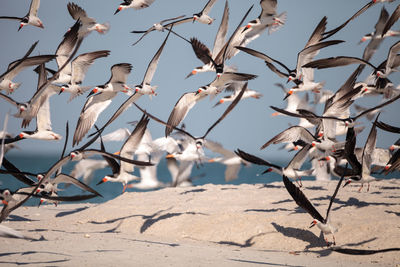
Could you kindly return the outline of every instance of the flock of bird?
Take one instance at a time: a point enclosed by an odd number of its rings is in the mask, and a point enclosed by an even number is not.
[[[267,31],[270,35],[284,26],[287,18],[286,12],[277,14],[277,0],[260,0],[261,14],[252,20],[248,18],[253,5],[244,13],[239,24],[233,27],[233,31],[228,37],[229,4],[226,0],[221,20],[211,18],[209,14],[217,0],[209,0],[201,11],[189,16],[164,18],[146,30],[131,32],[140,35],[134,46],[153,31],[165,32],[165,37],[149,63],[141,83],[133,87],[127,85],[127,79],[132,70],[132,64],[123,62],[111,66],[111,76],[106,83],[93,87],[83,86],[86,72],[100,58],[109,56],[110,50],[93,51],[77,55],[80,47],[90,33],[94,31],[105,35],[111,26],[107,23],[102,24],[88,16],[83,8],[71,2],[66,6],[75,23],[65,33],[54,54],[31,56],[38,43],[34,43],[24,56],[10,63],[7,69],[0,77],[1,101],[15,107],[18,112],[12,116],[21,120],[21,128],[27,127],[36,119],[36,131],[22,131],[19,135],[13,136],[3,131],[1,136],[0,173],[13,176],[27,186],[12,192],[8,189],[1,189],[0,196],[4,205],[0,217],[0,223],[14,210],[33,197],[56,204],[60,201],[78,201],[102,195],[89,186],[96,170],[109,167],[113,173],[99,180],[97,185],[107,182],[122,182],[124,193],[127,188],[150,189],[172,186],[192,185],[191,169],[195,166],[201,166],[202,162],[220,162],[226,165],[225,179],[229,181],[237,178],[241,165],[257,164],[268,167],[264,173],[273,171],[282,175],[285,187],[294,200],[314,218],[312,225],[317,225],[325,235],[336,231],[330,223],[329,212],[341,184],[358,183],[362,186],[376,180],[373,174],[394,172],[400,168],[400,140],[387,149],[376,147],[377,128],[399,135],[400,128],[379,120],[379,112],[389,105],[395,105],[400,96],[400,88],[391,82],[390,77],[396,73],[400,64],[400,41],[395,41],[382,63],[376,66],[370,61],[383,39],[399,36],[400,32],[391,29],[400,16],[400,4],[390,16],[382,3],[380,14],[373,33],[365,35],[360,41],[368,42],[362,58],[343,56],[315,59],[320,50],[330,46],[337,46],[346,41],[332,39],[334,35],[367,10],[382,2],[391,2],[395,0],[374,0],[368,3],[341,25],[331,30],[327,30],[327,17],[323,17],[315,27],[303,49],[298,52],[296,64],[292,68],[262,52],[248,47],[251,42]],[[291,84],[289,88],[281,84],[277,84],[284,92],[287,106],[283,108],[272,106],[274,114],[299,118],[299,123],[290,127],[268,140],[260,149],[264,149],[273,144],[285,143],[285,149],[298,151],[287,166],[280,166],[239,149],[230,152],[219,143],[207,139],[208,134],[245,98],[259,99],[263,94],[247,87],[257,75],[238,71],[238,66],[227,65],[227,61],[240,52],[265,62],[267,71],[271,71]],[[191,46],[195,55],[203,64],[188,74],[186,78],[202,72],[213,72],[216,76],[211,82],[192,92],[186,92],[178,100],[166,120],[157,117],[138,105],[137,101],[142,95],[157,96],[157,86],[151,83],[167,41],[172,38],[177,38]],[[81,110],[72,139],[72,150],[66,153],[70,127],[66,121],[65,143],[61,156],[45,173],[31,173],[26,170],[22,171],[7,159],[7,154],[21,139],[59,140],[63,137],[52,130],[50,115],[50,99],[66,92],[70,93],[70,102],[87,93],[87,99]],[[230,93],[215,104],[229,103],[224,112],[201,136],[194,136],[183,124],[188,113],[202,100],[208,96],[212,99],[224,91]],[[321,180],[329,180],[331,175],[339,177],[339,182],[331,198],[327,214],[325,218],[317,211],[301,190],[301,177],[314,176]],[[324,88],[324,82],[314,80],[314,69],[334,68],[354,64],[355,68],[340,88],[333,92]],[[194,22],[208,25],[220,21],[212,50],[196,37],[187,38],[179,32],[179,24]],[[19,88],[18,74],[26,68],[33,68],[38,75],[37,89],[29,101],[19,103],[11,94]],[[108,126],[133,105],[143,114],[139,121],[131,122],[133,130],[125,128],[103,135]],[[20,21],[19,30],[27,25],[43,28],[43,24],[38,15],[40,0],[32,0],[28,14],[24,17],[0,16],[0,19],[11,19]],[[97,127],[96,122],[115,97],[119,93],[127,94],[126,99],[104,125]],[[129,8],[137,9],[150,8],[154,0],[124,0],[114,14]],[[157,165],[165,156],[172,179],[170,183],[162,183],[157,176]],[[58,194],[60,184],[72,184],[91,194],[68,196]],[[165,136],[153,139],[147,127],[150,120],[165,126]],[[361,107],[354,102],[369,95],[382,99],[380,104],[369,108]],[[113,153],[107,152],[103,142],[124,141],[120,151]],[[370,132],[363,148],[357,147],[356,137],[363,129]],[[71,173],[63,173],[62,168],[72,161],[76,162]],[[204,151],[205,148],[222,156],[217,158],[209,158]],[[373,123],[361,126],[358,120],[362,117],[368,117]],[[44,66],[52,60],[56,61],[58,69],[54,70]],[[365,81],[357,80],[364,70],[371,72]],[[308,169],[304,168],[303,164],[308,158],[313,165]],[[90,140],[80,147],[76,148],[86,136]],[[134,166],[139,169],[140,176],[133,175]],[[351,107],[360,113],[351,117]],[[324,113],[318,114],[317,107],[322,107]],[[103,159],[91,159],[95,155]]]

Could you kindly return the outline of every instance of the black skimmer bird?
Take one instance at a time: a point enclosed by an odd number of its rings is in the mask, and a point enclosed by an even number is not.
[[[136,10],[146,8],[150,6],[155,0],[122,0],[125,1],[121,3],[118,8],[115,12],[114,15],[121,11],[122,10],[130,8],[134,8]]]
[[[125,91],[129,88],[126,85],[127,76],[129,75],[132,69],[132,65],[128,63],[120,63],[112,66],[111,69],[111,76],[108,82],[103,85],[94,88],[89,95],[90,95],[82,109],[76,128],[73,139],[73,145],[78,144],[94,124],[102,111],[108,107],[111,103],[112,99],[116,96],[118,92]]]
[[[123,194],[127,187],[128,183],[135,180],[140,180],[137,176],[130,174],[133,170],[133,165],[122,161],[119,165],[115,160],[107,157],[104,157],[112,169],[113,173],[114,174],[105,176],[98,184],[109,182],[121,182],[123,185]],[[131,134],[125,142],[122,147],[120,152],[120,156],[126,158],[132,158],[139,146],[146,129],[149,119],[144,114],[141,119]]]
[[[149,33],[156,30],[159,31],[163,31],[166,29],[167,29],[173,25],[175,26],[181,24],[191,21],[192,21],[192,18],[183,18],[186,16],[184,15],[176,17],[162,20],[161,21],[154,24],[153,25],[153,26],[148,29],[144,31],[131,31],[131,33],[140,34],[142,34],[140,38],[134,43],[131,45],[133,46],[137,44],[139,42]],[[172,20],[173,21],[169,23],[164,25],[162,25],[166,22],[170,21]]]
[[[337,27],[329,31],[324,32],[323,35],[323,39],[326,39],[330,37],[339,31],[343,28],[351,21],[360,15],[368,9],[374,5],[378,2],[388,2],[385,0],[373,0],[369,2],[360,9],[347,20],[343,23]],[[389,2],[395,1],[393,0],[389,0]]]
[[[310,176],[313,171],[312,169],[308,170],[300,170],[301,167],[306,159],[309,152],[311,146],[306,145],[298,152],[296,154],[285,168],[278,165],[269,162],[258,157],[245,152],[239,149],[234,152],[243,159],[254,164],[265,166],[269,167],[262,173],[274,172],[279,174],[284,175],[293,179],[301,186],[301,178],[305,176]]]
[[[211,9],[216,2],[218,0],[209,0],[202,10],[198,13],[193,14],[193,22],[196,21],[197,21],[204,24],[213,24],[211,23],[215,20],[208,15],[211,10]]]
[[[400,5],[397,6],[397,7],[390,17],[387,21],[381,33],[381,37],[383,38],[384,37],[388,34],[390,34],[390,29],[396,22],[400,17]]]
[[[86,12],[83,8],[76,4],[72,2],[71,2],[67,4],[67,8],[71,16],[75,21],[80,20],[81,24],[82,24],[78,32],[78,37],[82,38],[88,34],[93,31],[97,31],[98,33],[102,34],[106,33],[109,29],[110,25],[106,23],[102,24],[96,22],[95,18],[88,17]]]
[[[104,160],[90,159],[83,159],[78,162],[78,163],[74,165],[74,167],[70,173],[70,176],[80,179],[82,176],[82,181],[86,184],[90,184],[94,177],[94,174],[96,170],[104,169],[104,168],[108,167],[108,163]]]
[[[46,63],[57,57],[54,55],[42,55],[38,56],[28,57],[24,59],[20,59],[10,63],[8,67],[8,71],[6,75],[3,76],[0,80],[0,90],[4,90],[8,94],[12,93],[15,90],[22,84],[20,83],[16,83],[12,81],[14,77],[20,73],[23,70],[28,67],[39,65],[43,63]]]
[[[310,62],[302,66],[305,68],[315,68],[320,69],[344,66],[352,64],[361,64],[371,66],[374,70],[374,74],[376,77],[375,85],[379,88],[384,88],[389,82],[387,78],[389,74],[397,70],[400,65],[400,55],[396,54],[400,51],[400,40],[394,44],[390,47],[388,54],[387,59],[378,66],[377,67],[373,65],[369,62],[363,59],[355,57],[347,56],[340,56],[321,59]]]
[[[205,140],[204,146],[208,149],[215,153],[222,155],[222,156],[209,159],[208,162],[215,162],[220,163],[226,165],[225,174],[225,181],[228,182],[233,180],[237,178],[241,165],[250,166],[250,162],[247,161],[238,156],[234,152],[224,148],[221,144],[210,140]]]
[[[40,0],[32,0],[30,6],[29,12],[23,17],[18,17],[4,16],[0,16],[0,19],[7,19],[18,20],[20,21],[20,25],[18,29],[18,31],[22,29],[25,25],[32,25],[37,27],[44,28],[42,21],[41,21],[37,15],[38,10],[40,5]]]
[[[229,12],[228,2],[226,1],[223,14],[220,25],[218,29],[217,34],[214,41],[214,45],[212,53],[207,46],[195,38],[191,38],[189,42],[191,44],[197,58],[201,60],[205,65],[197,67],[191,71],[186,77],[187,78],[201,72],[211,71],[215,71],[214,65],[212,60],[216,60],[217,56],[222,56],[219,55],[223,48],[225,43],[225,40],[228,28]]]
[[[156,71],[161,54],[163,50],[171,32],[172,31],[169,31],[166,37],[161,45],[149,63],[141,84],[135,86],[135,90],[137,94],[138,92],[140,97],[140,95],[148,94],[151,99],[151,96],[156,96],[155,89],[156,91],[157,86],[153,86],[150,84]],[[172,30],[173,25],[168,29]]]
[[[300,189],[296,186],[285,176],[282,176],[285,187],[296,203],[298,205],[309,213],[314,219],[311,223],[310,228],[316,225],[323,233],[325,235],[332,234],[333,238],[333,245],[336,245],[336,241],[334,235],[337,230],[330,221],[330,217],[329,216],[332,205],[337,194],[339,190],[341,184],[343,180],[343,176],[339,181],[333,194],[330,200],[325,218],[320,214],[304,194]],[[325,236],[325,240],[328,247],[330,244]]]
[[[238,46],[236,48],[247,53],[251,55],[259,58],[265,61],[268,67],[280,77],[287,77],[288,81],[292,81],[298,86],[302,83],[301,79],[304,74],[304,65],[309,62],[319,53],[320,49],[333,45],[345,42],[341,40],[333,40],[329,41],[321,42],[322,36],[326,26],[326,17],[324,17],[319,23],[310,37],[308,41],[303,50],[300,51],[297,56],[297,61],[296,68],[292,70],[285,65],[281,62],[270,57],[262,53],[252,49]],[[277,64],[283,68],[284,68],[284,71],[279,70],[274,64]],[[310,74],[308,80],[313,82],[313,74]]]
[[[69,101],[75,98],[75,97],[84,93],[85,89],[81,85],[89,68],[94,62],[97,59],[103,57],[107,57],[111,51],[105,50],[99,50],[101,51],[96,51],[82,54],[78,56],[73,60],[71,62],[69,67],[64,69],[61,75],[65,74],[69,76],[69,82],[66,82],[61,88],[60,93],[65,91],[71,93]],[[59,62],[59,65],[62,65],[62,62]],[[65,81],[68,79],[67,76]]]
[[[150,114],[146,111],[138,106],[136,103],[134,103],[136,107],[144,113],[146,114],[152,119],[166,126],[166,133],[171,133],[172,129],[174,129],[185,135],[189,137],[194,141],[197,148],[202,148],[204,143],[204,140],[211,130],[221,122],[232,110],[237,104],[239,102],[247,87],[247,83],[245,83],[240,93],[233,102],[228,106],[224,112],[216,121],[216,122],[209,127],[203,136],[199,137],[195,137],[191,134],[185,130],[182,129],[175,126],[173,126]]]
[[[227,28],[228,18],[228,14],[229,12],[227,2],[224,11],[224,15],[216,37],[216,43],[214,45],[213,53],[211,54],[210,49],[196,38],[192,38],[189,40],[181,36],[176,34],[180,38],[191,44],[197,58],[199,58],[205,65],[198,70],[205,71],[210,71],[214,70],[218,78],[226,71],[231,71],[235,69],[230,68],[225,68],[225,61],[231,58],[240,51],[234,48],[239,45],[245,45],[250,41],[245,39],[245,34],[240,34],[241,25],[244,21],[253,7],[253,6],[250,7],[230,37],[229,40],[224,43]],[[190,73],[187,77],[191,76]],[[196,68],[195,70],[196,74],[197,72]]]
[[[155,90],[157,86],[151,86],[150,84],[153,77],[157,68],[158,63],[161,54],[169,36],[170,30],[160,47],[156,53],[153,57],[148,66],[142,82],[140,85],[135,86],[135,93],[128,98],[117,110],[107,122],[95,133],[90,135],[91,136],[101,133],[104,129],[123,113],[126,110],[138,99],[144,94],[148,94],[149,96],[156,95]]]
[[[381,40],[386,37],[390,36],[389,34],[382,36],[383,29],[389,17],[389,15],[387,11],[384,6],[383,6],[381,10],[380,16],[375,26],[375,31],[372,32],[364,35],[361,39],[359,43],[360,44],[369,40],[378,39],[376,40]],[[365,59],[365,58],[363,56],[363,59]],[[370,59],[366,59],[368,60]]]
[[[167,122],[170,127],[166,127],[165,133],[167,137],[171,133],[173,128],[179,125],[184,119],[188,113],[195,105],[195,104],[209,94],[211,99],[218,94],[224,90],[230,84],[235,81],[247,81],[253,79],[257,77],[256,75],[240,73],[229,72],[225,72],[222,76],[214,78],[214,81],[207,85],[201,87],[195,92],[184,93],[179,99],[171,112]],[[242,87],[237,95],[240,94],[243,85],[242,83]]]
[[[224,90],[227,92],[232,92],[232,94],[225,96],[218,101],[214,106],[214,107],[227,102],[232,102],[240,92],[240,87],[242,84],[242,82],[235,82],[231,84]],[[251,98],[259,99],[264,95],[259,92],[248,88],[247,88],[242,97],[242,99]]]
[[[63,137],[62,136],[52,131],[50,115],[50,109],[49,98],[45,98],[47,99],[44,101],[40,107],[38,113],[37,111],[36,122],[37,126],[35,131],[22,131],[19,135],[21,139],[28,139],[51,140],[59,140]]]
[[[269,30],[269,34],[277,30],[284,25],[287,16],[285,11],[277,16],[276,10],[277,6],[277,0],[261,0],[260,3],[262,10],[260,14],[257,18],[253,20],[248,23],[243,31],[264,31],[268,26]]]
[[[348,127],[348,132],[346,136],[346,143],[344,149],[344,155],[346,159],[353,169],[350,170],[345,168],[340,171],[347,177],[349,177],[344,185],[345,186],[351,183],[361,183],[361,187],[359,189],[360,192],[364,183],[368,183],[368,192],[369,190],[369,183],[377,179],[371,175],[371,167],[373,160],[372,156],[376,147],[376,141],[377,133],[376,126],[377,125],[373,124],[363,149],[361,163],[357,158],[355,154],[356,136],[353,127]],[[376,119],[380,116],[378,115]]]

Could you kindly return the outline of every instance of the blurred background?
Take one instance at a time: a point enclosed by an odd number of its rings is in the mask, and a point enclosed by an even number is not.
[[[111,54],[106,58],[97,59],[87,73],[83,86],[94,86],[104,84],[110,78],[110,68],[113,64],[125,62],[134,65],[127,83],[133,86],[141,83],[148,64],[166,36],[166,32],[152,32],[136,45],[131,45],[141,36],[130,32],[134,30],[145,30],[161,20],[182,15],[190,16],[202,10],[207,1],[182,0],[156,1],[149,7],[141,10],[127,9],[113,15],[121,2],[115,0],[73,1],[87,11],[88,16],[95,18],[100,23],[108,22],[111,26],[110,31],[103,36],[94,31],[83,42],[77,54],[100,50],[110,50]],[[269,106],[285,107],[284,94],[275,84],[287,82],[270,71],[261,60],[244,53],[240,53],[226,63],[238,67],[238,71],[258,75],[257,79],[250,81],[248,87],[262,93],[263,97],[259,99],[245,99],[208,135],[209,139],[219,142],[227,149],[234,150],[238,148],[284,166],[295,154],[279,149],[280,145],[272,145],[263,151],[259,149],[262,144],[291,125],[297,124],[298,120],[284,116],[271,117],[273,111]],[[267,31],[247,46],[282,62],[291,68],[295,67],[298,52],[302,50],[312,32],[323,16],[328,16],[327,30],[333,29],[349,18],[369,1],[322,1],[315,0],[293,1],[279,0],[276,13],[287,12],[287,23],[279,30],[269,35]],[[162,55],[151,85],[158,85],[157,97],[142,96],[137,103],[152,114],[166,121],[178,98],[184,93],[195,91],[201,86],[208,84],[214,79],[215,73],[200,73],[185,80],[186,75],[195,67],[202,65],[189,44],[171,34]],[[22,57],[35,40],[40,42],[31,55],[54,54],[64,34],[74,23],[67,10],[67,1],[42,0],[38,13],[44,25],[44,30],[28,25],[18,32],[19,22],[10,20],[0,20],[0,29],[2,36],[0,59],[0,72],[4,72],[10,62]],[[391,15],[397,5],[397,1],[390,4],[377,4],[358,17],[330,39],[339,39],[347,42],[323,49],[316,58],[322,58],[341,55],[361,57],[366,43],[358,44],[363,35],[373,31],[383,5]],[[9,157],[22,171],[45,172],[59,157],[64,143],[63,139],[53,142],[34,140],[23,140],[17,143],[19,148],[9,152]],[[65,123],[69,121],[71,137],[86,99],[86,94],[68,102],[69,94],[53,95],[50,101],[53,131],[65,136]],[[225,110],[227,104],[212,107],[226,93],[222,93],[213,100],[204,99],[191,110],[184,121],[187,130],[194,136],[201,136]],[[218,0],[209,15],[215,19],[214,24],[188,23],[176,26],[173,30],[187,38],[196,37],[211,49],[222,15],[225,1]],[[250,6],[254,5],[245,23],[257,17],[262,12],[258,0],[230,0],[229,5],[230,11],[228,37],[232,33]],[[345,81],[356,66],[351,66],[315,71],[315,81],[326,81],[325,89],[336,91]],[[28,101],[36,91],[37,75],[28,67],[13,80],[23,84],[10,97],[20,102]],[[0,16],[24,16],[29,9],[30,0],[2,0],[0,4]],[[142,113],[132,106],[105,130],[104,135],[121,127],[134,128],[125,123],[140,119]],[[222,183],[224,167],[207,163],[205,168],[194,169],[194,175],[206,173],[207,179],[202,182]],[[254,167],[242,168],[239,179],[233,183],[252,182],[268,182],[271,176],[257,176],[264,168]],[[393,125],[400,126],[399,103],[385,107],[380,119]],[[118,94],[111,104],[99,117],[96,124],[102,126],[126,99],[126,95]],[[399,38],[395,37],[385,39],[371,61],[375,66],[385,60],[389,49]],[[397,136],[378,130],[377,147],[388,147],[397,140]],[[0,125],[3,125],[6,112],[16,113],[16,108],[1,99],[0,106]],[[14,135],[21,133],[21,120],[10,117],[6,130]],[[151,120],[148,126],[154,139],[164,135],[164,127]],[[382,97],[367,97],[356,102],[365,106],[374,106],[382,101]],[[363,146],[371,125],[370,121],[361,119],[366,128],[357,140],[357,146]],[[120,149],[122,142],[106,143],[107,150],[114,152]],[[372,70],[367,66],[358,80],[363,80]],[[390,77],[397,87],[400,79],[397,72]],[[36,129],[33,120],[27,130]],[[55,62],[51,62],[48,67],[57,69]],[[321,114],[323,106],[319,105],[316,112]],[[391,29],[399,30],[398,22]],[[67,152],[72,149],[69,141]],[[99,174],[96,182],[103,177]],[[121,190],[118,184],[116,191]]]

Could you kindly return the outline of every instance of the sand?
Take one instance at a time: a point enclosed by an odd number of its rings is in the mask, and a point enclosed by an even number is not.
[[[15,211],[3,224],[39,241],[8,238],[1,238],[0,264],[40,266],[48,265],[65,266],[114,266],[118,265],[153,266],[253,266],[261,265],[320,266],[395,266],[400,264],[400,251],[396,251],[366,255],[348,255],[339,253],[327,247],[318,227],[309,228],[312,218],[296,205],[280,181],[266,185],[208,185],[184,188],[167,188],[150,192],[128,192],[110,201],[99,204],[62,204],[57,207],[50,205],[39,207],[23,207]],[[336,236],[336,247],[366,250],[379,250],[389,248],[400,248],[400,179],[373,182],[369,191],[358,192],[358,186],[349,186],[340,190],[331,212],[332,221],[340,226]],[[334,190],[337,182],[304,181],[302,190],[324,217],[330,196]],[[327,235],[328,240],[332,242],[332,235]]]

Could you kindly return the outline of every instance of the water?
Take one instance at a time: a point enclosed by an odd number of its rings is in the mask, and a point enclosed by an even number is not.
[[[226,183],[224,179],[225,165],[218,163],[205,163],[200,166],[192,168],[192,177],[197,177],[193,182],[194,185],[215,184],[234,184],[232,185],[244,184],[269,183],[282,180],[281,176],[275,173],[260,174],[267,168],[253,164],[249,167],[242,166],[237,179]],[[50,155],[46,156],[18,155],[11,154],[6,157],[12,163],[21,171],[36,173],[45,173],[59,158],[59,156]],[[97,203],[106,201],[114,198],[121,194],[123,187],[121,183],[105,183],[96,185],[104,176],[112,173],[110,168],[106,168],[101,170],[96,171],[93,180],[89,185],[104,197],[96,197],[84,202]],[[0,188],[7,188],[15,190],[26,185],[9,175],[0,175]],[[157,174],[160,181],[167,183],[171,181],[171,177],[167,168],[165,159],[159,163],[157,170]],[[74,186],[69,186],[65,191],[58,194],[63,195],[72,195],[83,194],[82,190]],[[63,167],[63,173],[69,174],[76,162],[72,162]],[[36,199],[32,199],[26,204],[31,205],[37,205],[39,201]],[[286,164],[284,160],[276,163],[282,166]],[[393,178],[393,174],[386,177],[378,176],[381,178]],[[135,170],[133,174],[139,176],[138,170]],[[127,191],[142,191],[135,189],[127,189]],[[306,162],[305,168],[309,167]],[[302,178],[305,179],[315,179],[313,178]]]

